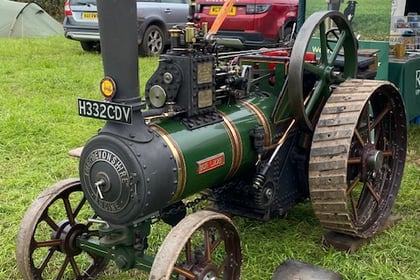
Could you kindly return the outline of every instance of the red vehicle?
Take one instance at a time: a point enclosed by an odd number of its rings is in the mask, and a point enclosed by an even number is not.
[[[296,24],[298,15],[298,0],[236,0],[233,6],[218,32],[217,35],[219,43],[227,47],[236,49],[260,47],[273,47],[278,46],[279,42],[289,40]],[[197,0],[196,16],[198,23],[207,22],[210,29],[225,0]]]

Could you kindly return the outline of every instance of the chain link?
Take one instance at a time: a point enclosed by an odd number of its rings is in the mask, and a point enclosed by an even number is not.
[[[194,212],[198,211],[197,210],[196,206],[202,202],[207,200],[210,196],[206,193],[204,193],[199,197],[198,197],[193,200],[186,203],[181,204],[177,207],[172,208],[168,211],[164,213],[159,213],[159,215],[153,216],[151,219],[151,224],[153,224],[157,223],[161,220],[166,217],[169,217],[178,213],[182,212],[186,209],[191,209],[193,213]]]

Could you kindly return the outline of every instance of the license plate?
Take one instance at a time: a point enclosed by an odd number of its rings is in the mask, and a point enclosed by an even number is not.
[[[82,19],[87,20],[97,20],[98,18],[98,16],[96,12],[83,12],[82,15]]]
[[[223,6],[211,6],[210,9],[209,14],[212,15],[217,15],[219,14],[222,7]],[[234,5],[228,13],[228,15],[232,16],[236,14],[236,8]]]
[[[132,106],[117,103],[96,101],[83,99],[78,98],[78,114],[81,116],[112,121],[120,122],[128,124],[132,124]]]

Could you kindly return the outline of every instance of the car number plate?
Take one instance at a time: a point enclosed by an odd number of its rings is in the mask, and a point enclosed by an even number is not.
[[[210,9],[209,14],[212,15],[218,15],[220,13],[222,6],[211,6]],[[227,14],[232,16],[236,14],[236,8],[234,5]]]
[[[82,15],[82,19],[87,20],[97,20],[98,18],[98,16],[96,12],[83,12]]]
[[[78,98],[78,114],[81,116],[94,118],[125,123],[130,124],[132,123],[132,106],[117,103],[96,101],[83,99]]]

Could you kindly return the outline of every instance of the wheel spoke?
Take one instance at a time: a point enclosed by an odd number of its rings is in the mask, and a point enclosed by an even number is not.
[[[195,279],[196,277],[192,272],[188,270],[176,265],[176,267],[175,265],[173,271],[178,274],[184,276],[188,279]]]
[[[374,190],[372,185],[369,180],[365,184],[365,185],[369,191],[376,201],[378,205],[379,205],[381,198],[379,194]]]
[[[76,218],[78,215],[81,209],[82,209],[86,202],[86,198],[83,194],[83,196],[81,200],[75,209],[73,213],[73,216]]]
[[[44,220],[54,231],[58,230],[59,227],[56,222],[54,222],[52,218],[47,214],[49,213],[44,213],[43,217],[42,215],[42,220]]]
[[[39,242],[35,242],[36,244],[36,248],[47,247],[56,247],[60,246],[61,242],[61,241],[62,240],[56,239],[52,240]]]
[[[38,269],[40,275],[42,275],[43,272],[47,266],[53,255],[56,250],[52,248],[51,247],[48,251],[48,253],[45,257],[40,266]]]
[[[391,150],[386,150],[382,151],[382,155],[385,157],[383,158],[388,157],[392,157],[393,155],[393,151]]]
[[[344,30],[338,34],[340,34],[340,35],[332,52],[329,57],[328,61],[328,65],[330,66],[334,66],[336,60],[343,46],[345,40],[348,35],[347,35],[345,30]]]
[[[211,253],[212,251],[212,253],[216,251],[217,247],[222,244],[224,240],[223,239],[221,236],[220,238],[219,238],[213,242]]]
[[[376,115],[375,118],[374,122],[372,124],[372,128],[376,128],[377,125],[381,123],[381,122],[384,118],[392,109],[390,106],[390,104],[386,104],[388,105],[378,114],[380,115]]]
[[[209,229],[205,228],[207,229],[204,229],[204,239],[205,257],[205,261],[210,262],[212,259],[212,247],[210,237]]]
[[[190,239],[186,242],[185,247],[185,252],[186,262],[188,263],[192,262],[192,252],[191,239]]]
[[[326,32],[325,21],[321,21],[319,25],[320,46],[321,55],[320,60],[321,64],[326,65],[327,65],[328,61],[327,44],[327,39]]]
[[[228,264],[229,260],[229,258],[230,257],[226,256],[223,261],[219,266],[217,270],[217,276],[221,276],[223,272],[223,271]]]
[[[349,158],[347,163],[350,165],[360,164],[362,161],[363,160],[359,157],[353,157]]]
[[[361,136],[357,128],[355,128],[354,133],[356,137],[356,138],[361,146],[363,147],[365,145],[365,141],[364,140]]]
[[[353,217],[356,223],[357,223],[359,219],[357,210],[358,208],[355,202],[355,198],[353,197],[353,193],[350,193],[351,208],[353,213]]]
[[[70,225],[74,225],[75,221],[73,214],[73,213],[70,201],[69,200],[69,196],[67,196],[62,198],[64,203],[66,214],[67,217],[69,221]]]
[[[324,73],[323,69],[318,65],[312,64],[314,63],[305,62],[304,65],[304,69],[309,72],[316,75],[318,77],[322,77]]]
[[[305,110],[306,113],[308,114],[312,113],[312,112],[315,107],[319,102],[319,101],[326,89],[327,84],[326,81],[322,80],[320,80],[317,84],[312,94],[312,95],[307,102]]]
[[[62,279],[64,275],[66,269],[69,263],[69,258],[67,255],[66,258],[64,260],[62,265],[61,266],[56,279]]]
[[[347,189],[346,194],[349,195],[351,194],[357,185],[360,181],[360,173],[353,181],[349,187]]]
[[[75,261],[74,257],[70,256],[69,259],[70,263],[74,273],[75,273],[75,276],[80,277],[81,275],[80,269],[79,268],[76,262]]]

